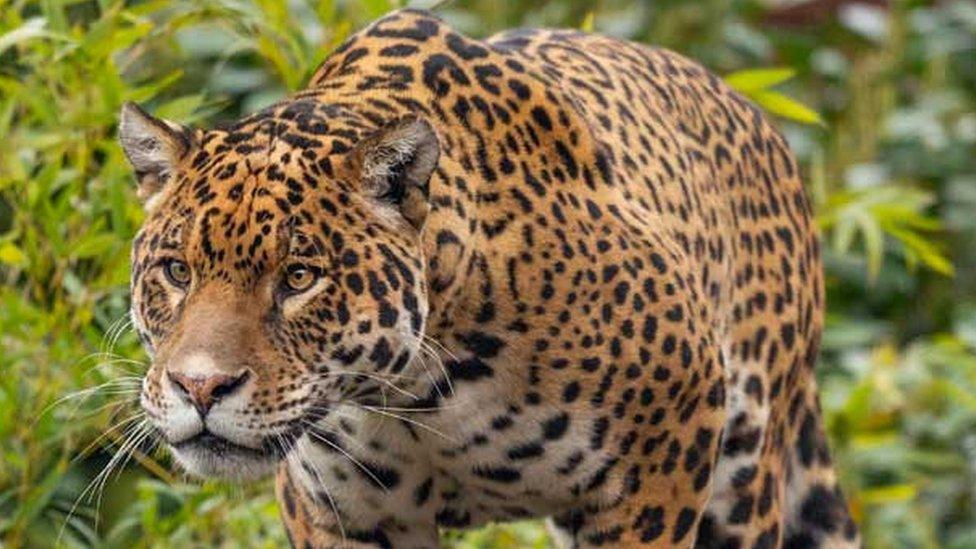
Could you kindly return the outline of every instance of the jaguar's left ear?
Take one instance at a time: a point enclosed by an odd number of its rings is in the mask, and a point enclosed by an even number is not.
[[[421,227],[428,211],[428,182],[438,162],[440,151],[438,137],[429,122],[414,115],[410,115],[389,123],[378,131],[360,141],[356,146],[351,156],[363,184],[364,192],[369,196],[398,208],[402,216],[417,229]]]
[[[126,155],[135,171],[138,184],[138,195],[148,209],[152,208],[153,200],[173,177],[179,163],[190,151],[193,144],[192,135],[189,129],[175,123],[153,117],[133,102],[125,102],[120,113],[119,139]]]

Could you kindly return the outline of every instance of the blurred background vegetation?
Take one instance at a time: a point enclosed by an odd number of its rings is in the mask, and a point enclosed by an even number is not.
[[[868,547],[976,547],[976,19],[973,0],[509,0],[456,0],[438,8],[443,18],[477,37],[515,26],[571,26],[670,47],[701,61],[776,115],[800,159],[824,235],[830,311],[820,371],[823,405],[844,485]],[[116,451],[132,401],[144,359],[126,322],[129,241],[141,219],[130,172],[113,135],[120,104],[131,99],[166,117],[200,125],[235,118],[299,89],[326,53],[351,32],[397,5],[397,0],[196,0],[124,2],[111,0],[0,0],[0,547],[96,546],[101,547],[280,546],[286,543],[268,487],[243,488],[187,482],[162,455],[141,447],[119,474],[97,477]],[[448,547],[548,547],[540,524],[531,522],[444,535]]]

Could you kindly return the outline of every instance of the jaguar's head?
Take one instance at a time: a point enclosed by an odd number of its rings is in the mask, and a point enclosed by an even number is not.
[[[420,349],[428,307],[419,236],[428,210],[427,183],[439,159],[438,139],[430,124],[418,117],[402,117],[378,128],[347,110],[306,100],[283,103],[221,130],[193,130],[152,117],[130,103],[121,112],[120,140],[135,173],[148,216],[133,245],[131,289],[133,323],[153,362],[144,379],[140,402],[152,424],[187,471],[197,475],[250,478],[268,473],[301,435],[339,403],[369,404],[420,391],[425,379],[411,367]]]

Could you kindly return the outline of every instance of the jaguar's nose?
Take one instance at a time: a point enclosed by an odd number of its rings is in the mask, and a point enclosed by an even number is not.
[[[177,393],[196,408],[202,417],[206,415],[215,403],[221,399],[231,395],[243,387],[251,375],[247,369],[235,374],[222,374],[193,375],[172,371],[167,372],[167,376]]]

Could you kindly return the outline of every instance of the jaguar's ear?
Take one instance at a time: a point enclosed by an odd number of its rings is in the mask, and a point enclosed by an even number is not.
[[[120,116],[119,138],[124,151],[135,172],[138,183],[138,195],[148,207],[149,202],[163,187],[179,162],[189,151],[192,145],[191,132],[186,128],[174,123],[153,117],[131,101],[123,105]]]
[[[430,123],[414,114],[391,122],[381,129],[358,143],[352,154],[352,160],[359,172],[366,194],[397,208],[405,219],[416,228],[420,229],[428,210],[428,182],[438,162],[440,151],[438,137]]]

